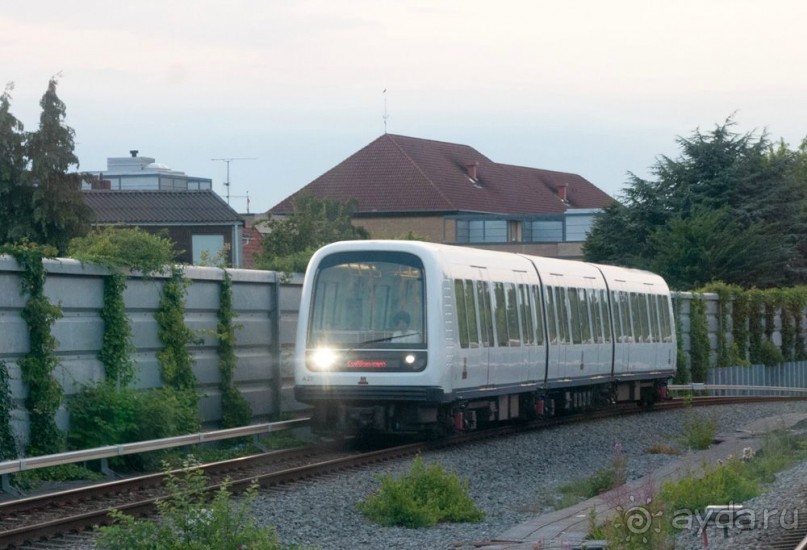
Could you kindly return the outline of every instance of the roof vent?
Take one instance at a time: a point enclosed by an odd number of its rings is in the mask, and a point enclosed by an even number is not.
[[[132,158],[136,158],[139,152],[138,150],[131,150],[129,151],[132,157]]]

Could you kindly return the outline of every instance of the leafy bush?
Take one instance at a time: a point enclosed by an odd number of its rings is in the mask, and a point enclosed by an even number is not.
[[[477,508],[467,493],[468,484],[453,473],[447,473],[441,465],[435,464],[426,466],[419,456],[414,461],[409,473],[397,479],[388,474],[381,476],[381,487],[378,492],[357,504],[357,508],[372,521],[387,526],[395,525],[413,528],[433,526],[440,522],[480,522],[485,514]]]
[[[775,366],[781,364],[785,359],[781,349],[772,342],[768,340],[764,340],[759,347],[758,359],[761,363],[767,366]]]
[[[70,431],[68,435],[68,443],[72,449],[84,449],[128,442],[132,434],[143,417],[138,417],[138,393],[134,390],[125,388],[118,390],[110,383],[102,383],[95,386],[86,386],[68,402],[68,409],[70,416]],[[152,424],[150,421],[143,424]]]
[[[174,245],[170,239],[146,231],[139,228],[106,227],[101,229],[95,229],[85,236],[71,240],[69,247],[69,256],[82,261],[96,263],[110,267],[122,267],[137,270],[146,274],[161,273],[165,267],[173,261],[175,254]]]
[[[149,549],[155,548],[192,550],[197,549],[220,548],[281,549],[275,528],[258,526],[251,514],[251,507],[257,494],[257,486],[253,485],[246,493],[246,497],[237,504],[233,504],[228,486],[224,484],[215,494],[211,502],[208,497],[206,476],[193,460],[189,459],[178,474],[167,472],[166,486],[170,495],[158,503],[159,519],[155,522],[137,519],[116,510],[111,514],[115,521],[114,525],[99,528],[99,545],[110,550]]]
[[[196,396],[166,388],[138,391],[127,388],[117,390],[109,382],[84,388],[67,404],[71,419],[68,440],[72,448],[81,449],[169,437],[198,431],[200,422],[195,403]],[[161,459],[166,456],[166,450],[111,459],[116,465],[139,470],[153,470],[158,468]]]

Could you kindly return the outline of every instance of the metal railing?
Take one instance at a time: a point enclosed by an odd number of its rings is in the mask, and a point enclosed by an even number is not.
[[[309,421],[308,417],[292,420],[254,425],[171,437],[162,439],[150,440],[67,452],[19,459],[0,462],[0,475],[4,476],[4,487],[6,475],[35,469],[62,465],[94,460],[102,460],[113,457],[198,444],[241,437],[259,436],[274,432],[305,426]]]
[[[764,392],[768,394],[794,393],[807,395],[807,388],[757,385],[756,386],[746,385],[718,384],[696,383],[689,383],[691,384],[667,385],[668,391],[747,391]]]

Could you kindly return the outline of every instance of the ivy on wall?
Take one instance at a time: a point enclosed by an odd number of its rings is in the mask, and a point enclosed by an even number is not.
[[[194,341],[194,335],[185,322],[185,299],[190,281],[185,277],[180,267],[174,266],[163,286],[161,297],[155,316],[158,326],[158,336],[164,348],[156,353],[161,369],[161,375],[165,388],[174,392],[182,405],[187,408],[189,414],[192,410],[198,418],[199,397],[196,392],[196,378],[192,370],[193,360],[188,346]]]
[[[702,295],[694,293],[690,302],[690,368],[691,378],[693,382],[705,382],[710,362],[710,347],[708,335],[708,329],[706,317],[706,305]]]
[[[18,361],[22,379],[28,390],[24,405],[29,414],[30,431],[27,452],[29,457],[60,452],[64,447],[64,435],[56,426],[55,417],[62,400],[62,388],[52,375],[58,363],[55,353],[57,342],[51,331],[53,323],[62,316],[61,308],[50,303],[44,293],[46,275],[43,263],[44,257],[53,257],[57,251],[51,247],[45,247],[31,243],[26,242],[18,244],[8,244],[0,247],[0,252],[12,255],[23,269],[20,280],[22,293],[29,295],[21,314],[29,329],[29,352]]]
[[[217,349],[219,360],[220,384],[222,412],[221,427],[226,428],[241,426],[248,424],[252,417],[252,411],[248,403],[235,386],[233,378],[237,361],[235,352],[236,338],[236,326],[233,321],[236,315],[233,309],[232,282],[230,274],[225,269],[223,281],[220,286],[220,301],[217,328],[218,345]]]
[[[16,443],[12,434],[11,427],[11,418],[12,402],[9,384],[9,377],[6,363],[0,361],[0,461],[5,460],[10,460],[16,457]]]
[[[100,315],[104,323],[104,331],[102,347],[99,353],[99,358],[104,366],[105,374],[105,380],[119,388],[125,388],[133,381],[135,374],[135,363],[131,356],[136,349],[132,342],[132,335],[131,322],[126,313],[123,295],[126,285],[126,276],[118,271],[114,271],[104,279],[104,301]]]
[[[676,373],[673,380],[677,384],[687,384],[691,382],[690,371],[687,362],[687,356],[684,349],[681,326],[681,312],[683,301],[679,295],[673,295],[673,303],[675,319],[675,326],[677,347],[676,352]]]
[[[807,359],[803,326],[804,313],[807,306],[807,287],[803,286],[783,289],[743,289],[737,286],[717,282],[704,287],[700,292],[717,293],[719,302],[716,367],[739,365],[760,364],[771,366],[787,361]],[[774,341],[777,314],[780,320],[779,331],[781,342],[778,346]],[[694,350],[696,355],[702,355],[702,350]],[[727,341],[729,332],[732,336],[732,342]],[[729,329],[729,317],[732,323]]]

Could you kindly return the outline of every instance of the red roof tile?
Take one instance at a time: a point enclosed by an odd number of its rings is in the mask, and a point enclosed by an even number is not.
[[[384,134],[271,209],[271,214],[285,214],[293,212],[293,200],[296,195],[305,192],[330,199],[344,201],[355,199],[357,203],[356,213],[463,212],[479,212],[499,214],[537,214],[560,213],[570,208],[602,208],[611,203],[613,199],[581,176],[574,174],[495,163],[469,146],[389,134]],[[473,164],[476,168],[476,181],[469,178],[467,166]],[[566,188],[567,202],[563,202],[557,194],[563,184]]]

